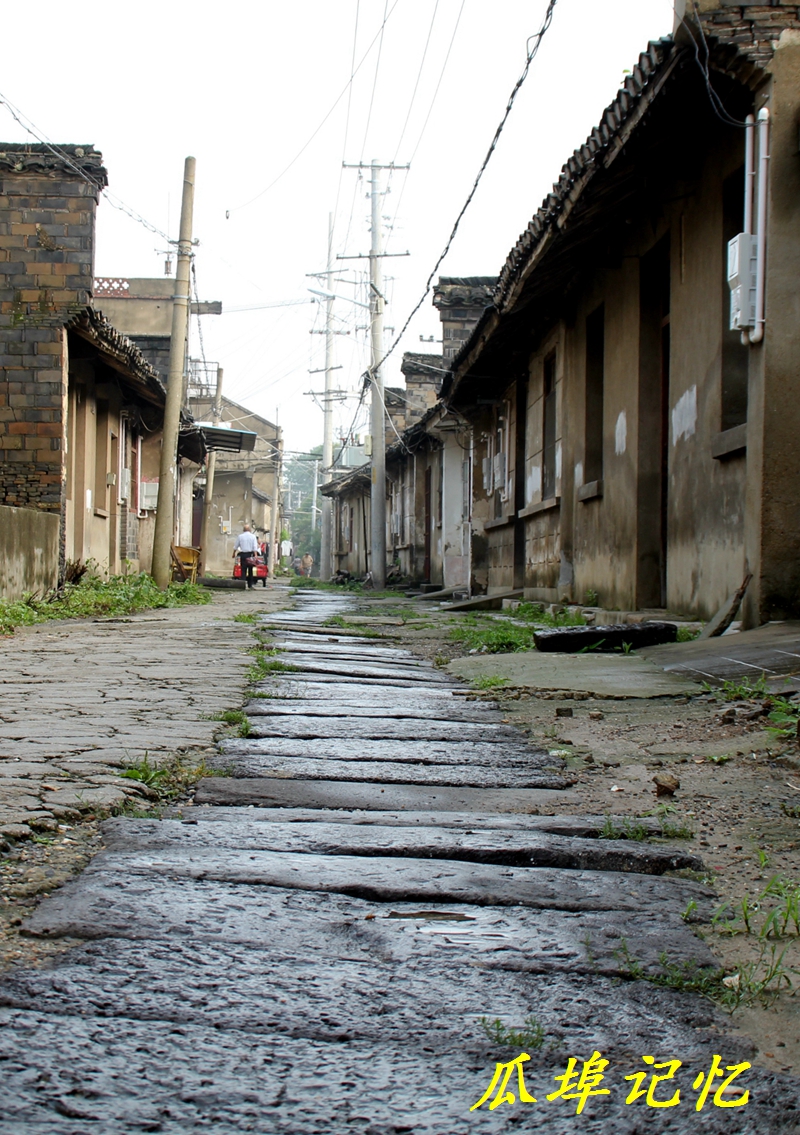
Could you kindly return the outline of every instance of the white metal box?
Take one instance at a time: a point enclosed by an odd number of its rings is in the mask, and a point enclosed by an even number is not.
[[[740,233],[728,243],[727,279],[731,294],[730,323],[730,330],[740,330],[755,327],[755,304],[757,261],[757,238],[754,234]]]

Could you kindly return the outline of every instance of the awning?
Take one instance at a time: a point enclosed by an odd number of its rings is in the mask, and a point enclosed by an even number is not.
[[[254,432],[233,429],[225,424],[216,424],[200,422],[196,422],[194,427],[202,433],[207,451],[247,452],[253,451],[258,435]]]

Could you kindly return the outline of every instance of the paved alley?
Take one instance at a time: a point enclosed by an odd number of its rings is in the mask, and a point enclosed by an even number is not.
[[[193,802],[168,819],[115,818],[104,825],[105,846],[80,877],[45,900],[24,927],[29,936],[79,941],[46,967],[13,970],[0,981],[1,1135],[121,1135],[137,1131],[333,1135],[454,1135],[511,1130],[596,1133],[658,1130],[769,1135],[797,1131],[793,1079],[750,1067],[717,1100],[729,1104],[749,1087],[750,1101],[732,1112],[713,1103],[719,1079],[699,1112],[693,1083],[719,1053],[724,1067],[748,1061],[750,1046],[706,1000],[632,977],[659,970],[659,956],[683,973],[714,960],[681,916],[692,904],[707,913],[713,892],[691,878],[704,864],[682,845],[600,839],[603,816],[559,816],[558,797],[572,781],[559,757],[532,747],[491,702],[469,700],[467,686],[383,638],[366,637],[345,620],[351,599],[327,592],[298,591],[295,608],[263,615],[257,630],[279,661],[246,703],[250,733],[221,742],[218,764],[230,774],[201,781]],[[663,1112],[626,1099],[647,1055],[683,1062],[675,1077],[681,1103]],[[575,1096],[548,1100],[572,1056],[580,1067],[596,1053],[608,1061],[603,1082],[577,1117]],[[488,1089],[496,1066],[523,1053],[526,1090],[539,1102],[520,1102],[516,1070],[508,1085],[516,1102],[469,1111]]]

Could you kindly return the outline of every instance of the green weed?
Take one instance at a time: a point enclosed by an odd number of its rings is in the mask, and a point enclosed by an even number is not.
[[[474,680],[472,684],[477,690],[489,690],[499,688],[507,684],[510,679],[496,675],[491,676],[482,676]]]
[[[599,597],[597,591],[591,588],[590,588],[585,591],[584,602],[587,607],[597,607],[599,604]]]
[[[603,827],[598,834],[599,839],[628,839],[636,841],[642,841],[648,838],[648,830],[643,824],[631,822],[628,818],[624,818],[621,825],[616,824],[611,816],[606,816]]]
[[[160,590],[149,575],[141,573],[137,575],[118,575],[105,579],[95,574],[86,574],[76,583],[66,583],[60,588],[40,596],[31,593],[14,602],[0,599],[0,634],[10,634],[17,627],[37,624],[56,619],[123,616],[150,609],[175,607],[193,604],[205,604],[212,601],[208,591],[192,583],[171,583],[164,592]]]
[[[498,1017],[493,1020],[485,1016],[478,1019],[478,1023],[491,1041],[499,1045],[524,1050],[538,1050],[542,1048],[546,1039],[546,1034],[542,1026],[534,1016],[526,1016],[522,1028],[506,1027]]]
[[[149,787],[157,789],[168,776],[166,768],[156,766],[150,763],[147,752],[141,760],[135,762],[123,771],[120,775],[124,778],[135,780]]]
[[[213,715],[210,719],[222,722],[228,725],[237,726],[237,736],[244,738],[249,737],[251,732],[251,724],[248,717],[243,710],[226,710]]]
[[[695,833],[685,822],[679,823],[673,823],[668,820],[662,820],[661,827],[661,832],[662,838],[669,839],[693,839]]]
[[[234,622],[241,623],[253,624],[260,621],[260,616],[254,613],[240,612],[234,616]]]
[[[720,695],[724,701],[758,700],[770,695],[770,691],[766,682],[766,677],[763,673],[756,682],[746,679],[740,681],[730,680],[723,682],[722,686],[718,688],[713,687],[708,683],[704,683],[703,687],[706,692]]]
[[[800,702],[782,697],[772,697],[772,709],[768,716],[771,723],[767,728],[769,732],[774,736],[781,739],[796,738],[800,727]]]
[[[699,637],[701,630],[688,626],[679,626],[677,632],[677,642],[687,642],[692,641]]]

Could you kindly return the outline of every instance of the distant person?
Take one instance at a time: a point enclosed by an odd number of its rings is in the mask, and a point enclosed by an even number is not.
[[[299,575],[303,574],[302,569],[302,558],[298,555],[293,557],[292,563],[292,567],[295,572]]]
[[[238,554],[242,579],[246,581],[248,590],[255,586],[253,571],[255,566],[255,559],[259,549],[258,541],[251,529],[251,525],[246,523],[241,534],[236,538],[233,555],[234,560]]]
[[[313,556],[307,551],[302,557],[301,561],[302,573],[305,577],[310,577],[314,562]]]

